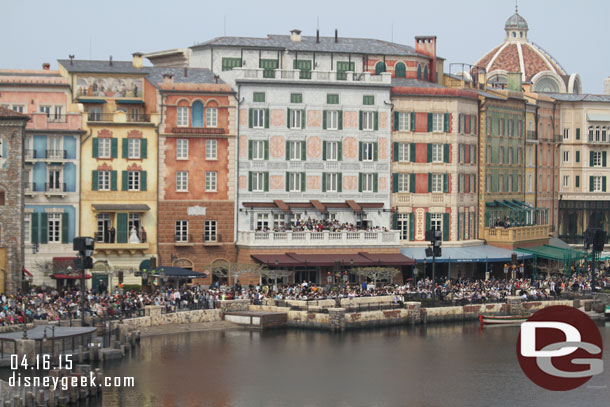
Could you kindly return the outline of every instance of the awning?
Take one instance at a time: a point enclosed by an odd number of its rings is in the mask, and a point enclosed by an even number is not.
[[[72,269],[76,269],[75,261],[77,260],[77,257],[53,257],[52,260],[53,265],[53,269],[57,271],[64,271],[68,269],[68,267],[71,267]]]
[[[300,264],[297,260],[285,254],[254,254],[250,256],[258,262],[270,266],[293,267],[299,266]]]
[[[22,273],[31,278],[33,278],[33,275],[26,269],[24,268],[26,267],[22,267]]]
[[[274,204],[281,210],[285,212],[288,212],[290,209],[286,203],[284,201],[280,200],[273,200]]]
[[[361,206],[356,203],[355,201],[351,200],[346,200],[346,204],[355,212],[361,212],[362,210]]]
[[[191,270],[175,267],[171,267],[159,267],[153,270],[151,274],[155,277],[167,277],[173,279],[186,279],[203,278],[207,277],[207,274]]]
[[[117,99],[116,98],[115,103],[120,104],[136,104],[143,105],[145,104],[143,100],[131,99],[121,99],[123,100]]]
[[[435,262],[442,263],[459,263],[463,262],[470,263],[501,262],[512,261],[512,254],[516,253],[519,260],[524,260],[533,258],[533,254],[510,250],[488,245],[477,245],[479,246],[455,247],[442,247],[442,256],[436,258]],[[425,247],[419,247],[415,248],[404,248],[400,250],[402,254],[413,259],[418,263],[428,262],[432,262],[432,257],[426,257],[425,252]]]
[[[82,98],[78,98],[78,102],[80,103],[99,104],[104,104],[107,102],[103,99],[92,99]]]
[[[57,274],[52,274],[50,277],[57,280],[68,279],[81,279],[81,275],[79,274],[61,274],[55,273]],[[85,279],[91,279],[91,275],[87,274],[85,274]]]
[[[321,213],[325,213],[326,212],[326,208],[325,207],[320,201],[316,200],[310,200],[311,203],[317,211]]]
[[[150,210],[149,206],[145,204],[93,204],[92,206],[94,210],[99,211],[132,211],[141,212]]]
[[[589,121],[602,122],[610,122],[610,115],[604,114],[599,114],[587,113],[587,120]]]
[[[150,259],[146,259],[142,261],[139,266],[139,271],[149,270],[150,268]]]
[[[538,258],[542,258],[567,263],[585,258],[587,254],[584,252],[572,249],[563,248],[547,245],[538,246],[525,248],[520,248],[516,250],[530,254]]]
[[[261,263],[269,266],[286,267],[303,267],[307,266],[316,267],[329,267],[338,265],[359,267],[364,266],[399,266],[415,264],[414,260],[407,257],[400,253],[369,253],[365,252],[353,253],[340,253],[336,254],[320,253],[296,254],[298,253],[289,253],[282,254],[256,254],[250,255],[253,259]]]

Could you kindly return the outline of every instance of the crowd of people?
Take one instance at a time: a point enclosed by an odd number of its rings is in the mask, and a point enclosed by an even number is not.
[[[325,231],[336,232],[341,232],[345,231],[349,232],[364,231],[387,231],[387,228],[378,226],[358,225],[346,222],[342,223],[335,219],[327,220],[314,219],[308,218],[307,220],[301,219],[297,220],[294,224],[287,224],[275,225],[272,229],[268,226],[260,226],[256,231],[265,232],[284,232],[288,231],[299,232],[321,232]]]

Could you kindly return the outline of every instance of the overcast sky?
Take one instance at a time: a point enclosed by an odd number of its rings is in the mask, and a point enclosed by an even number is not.
[[[445,0],[401,1],[375,0],[371,1],[313,0],[224,0],[218,1],[198,0],[105,0],[101,1],[79,0],[0,0],[0,8],[4,18],[0,28],[1,68],[40,69],[42,62],[51,62],[53,70],[57,67],[56,60],[74,54],[77,59],[107,59],[111,54],[115,60],[128,60],[135,51],[148,52],[189,46],[221,35],[262,37],[268,34],[287,34],[292,27],[301,29],[304,35],[315,35],[317,19],[322,36],[332,36],[336,27],[340,36],[364,37],[389,40],[413,46],[415,35],[436,35],[438,39],[437,53],[446,59],[446,72],[450,63],[461,62],[472,63],[504,40],[504,23],[514,12],[515,0]],[[555,57],[569,74],[575,72],[581,75],[584,92],[603,93],[603,79],[610,75],[610,33],[609,29],[610,0],[519,0],[519,11],[529,24],[529,38]]]

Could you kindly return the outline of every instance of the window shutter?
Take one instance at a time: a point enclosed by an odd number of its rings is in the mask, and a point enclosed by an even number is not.
[[[292,109],[288,108],[287,109],[287,128],[291,128],[290,117],[290,110]]]
[[[250,108],[248,112],[249,116],[248,120],[248,124],[249,128],[253,128],[253,109]]]
[[[363,130],[363,112],[361,111],[359,111],[359,130]]]
[[[378,130],[378,112],[374,112],[374,130]]]
[[[416,143],[410,143],[410,152],[409,161],[412,162],[416,162]]]
[[[31,213],[31,242],[34,243],[38,243],[39,241],[39,214],[35,212]]]
[[[44,212],[40,213],[40,243],[45,245],[48,241],[48,214]]]
[[[464,114],[459,114],[458,117],[458,133],[464,132],[463,131],[463,124]]]
[[[410,115],[410,129],[413,133],[415,130],[415,112],[412,112]]]
[[[343,111],[338,111],[338,130],[343,130]]]
[[[577,174],[577,176],[575,176],[575,184],[576,188],[579,188],[580,187],[579,183],[580,185],[580,178]]]
[[[322,150],[322,160],[325,161],[326,161],[327,143],[327,141],[323,141]]]
[[[607,165],[607,153],[608,152],[604,151],[602,153],[602,163],[603,167],[606,167]]]
[[[301,192],[305,192],[306,190],[306,174],[307,173],[303,172],[301,174]]]
[[[147,140],[146,138],[142,138],[140,143],[141,155],[140,155],[142,159],[148,158],[147,157]]]
[[[393,230],[397,230],[398,228],[397,224],[397,220],[398,214],[396,213],[392,213],[392,224],[391,229]]]
[[[307,112],[304,108],[302,111],[301,120],[302,121],[301,125],[301,129],[305,129],[306,127],[306,118]]]
[[[290,178],[290,173],[288,172],[286,173],[285,188],[288,193],[290,190],[290,182],[289,184]]]
[[[252,174],[253,176],[252,172],[248,172],[248,191],[251,192],[252,190]]]
[[[373,159],[374,161],[378,161],[378,142],[376,142],[372,144],[374,149],[373,154],[374,155]]]
[[[112,138],[111,141],[111,157],[113,158],[117,158],[118,156],[118,141],[116,138]]]
[[[122,171],[122,189],[123,191],[127,191],[128,189],[128,172],[126,171]]]
[[[399,130],[399,112],[395,111],[394,114],[394,130],[397,131]]]
[[[337,180],[337,190],[338,192],[342,192],[342,173],[338,173]]]
[[[444,116],[444,132],[449,132],[450,113],[445,113]]]
[[[399,174],[395,173],[393,173],[392,176],[392,191],[393,193],[397,193],[398,191],[398,178]]]
[[[590,176],[590,192],[593,192],[594,190],[594,177],[592,176]]]
[[[94,170],[92,172],[91,191],[97,191],[98,189],[98,171]]]
[[[448,174],[443,174],[443,192],[447,193],[448,191],[449,193],[449,178]]]
[[[323,113],[323,118],[322,127],[325,131],[327,128],[327,115],[328,111],[324,110]]]
[[[306,161],[306,141],[301,141],[301,159],[302,161]]]
[[[360,141],[359,144],[359,161],[362,161],[363,157],[363,142]]]
[[[337,153],[338,157],[338,161],[342,161],[342,141],[339,141],[338,144]]]
[[[147,189],[147,171],[140,171],[140,191],[146,191]]]
[[[264,110],[264,116],[265,114],[264,121],[264,126],[265,128],[269,128],[269,115],[270,113],[268,108]]]
[[[98,158],[98,138],[93,138],[92,141],[92,157],[94,158]]]
[[[114,170],[110,172],[111,178],[111,190],[113,191],[117,191],[117,171],[114,171]]]
[[[360,173],[359,172],[359,177],[358,184],[359,192],[362,192],[362,175],[364,174]]]
[[[449,144],[444,144],[443,148],[444,150],[444,161],[445,163],[449,163],[450,161],[450,149]]]
[[[593,167],[594,165],[594,152],[592,151],[590,151],[590,167]]]
[[[322,192],[326,192],[326,173],[322,173]]]
[[[290,141],[287,140],[286,143],[286,160],[290,160]]]
[[[428,120],[427,131],[430,132],[432,131],[433,123],[433,118],[432,113],[428,113]]]
[[[409,182],[410,193],[415,193],[416,181],[416,177],[414,173],[409,174],[410,177]]]
[[[444,213],[443,216],[443,241],[449,241],[450,239],[449,233],[450,229],[450,226],[449,213]]]
[[[602,192],[606,192],[606,176],[603,176],[602,181]]]
[[[128,226],[128,213],[117,213],[117,243],[128,243],[128,233],[129,235]]]
[[[576,128],[576,140],[580,140],[580,128]]]
[[[398,142],[393,142],[393,161],[398,162],[399,160],[399,147]]]
[[[428,192],[432,192],[432,174],[427,174],[428,182]]]
[[[430,213],[428,212],[426,212],[425,223],[425,229],[426,231],[430,230],[431,224]]]
[[[269,140],[264,140],[264,158],[265,160],[269,160]]]
[[[427,161],[428,163],[432,162],[432,144],[427,144]]]
[[[414,215],[412,211],[410,214],[409,212],[409,240],[413,241],[414,239]]]
[[[264,175],[264,191],[267,192],[269,191],[269,172],[265,172]]]
[[[248,140],[248,160],[252,160],[253,158],[253,140]]]
[[[62,229],[61,227],[61,240],[62,244],[66,244],[69,243],[69,214],[65,212],[61,214]]]

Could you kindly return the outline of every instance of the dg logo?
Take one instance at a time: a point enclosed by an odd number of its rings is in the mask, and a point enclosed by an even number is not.
[[[584,313],[574,308],[566,306],[553,306],[541,310],[535,313],[522,324],[516,347],[518,359],[522,369],[528,378],[538,385],[546,389],[556,391],[565,391],[574,389],[584,384],[593,376],[603,372],[603,362],[602,358],[603,348],[602,340],[599,330],[594,322]]]

